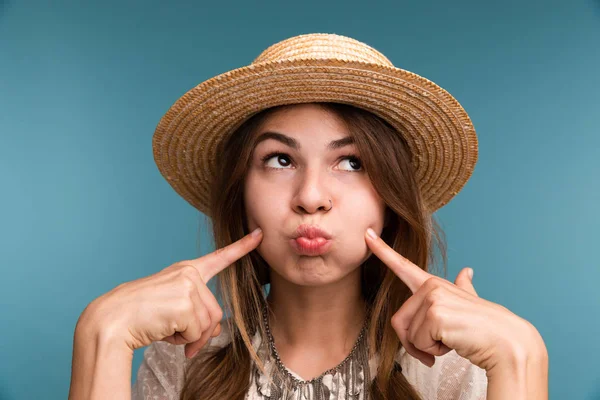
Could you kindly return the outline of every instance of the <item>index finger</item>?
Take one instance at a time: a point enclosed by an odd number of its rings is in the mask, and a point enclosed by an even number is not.
[[[401,255],[392,248],[370,228],[365,235],[367,244],[376,256],[380,259],[406,284],[413,294],[422,286],[424,282],[434,276],[425,271]],[[373,232],[374,237],[369,234]]]
[[[186,262],[198,269],[204,282],[207,282],[220,272],[248,253],[255,249],[260,243],[262,239],[262,230],[257,227],[253,232],[230,244],[213,252],[199,258]]]

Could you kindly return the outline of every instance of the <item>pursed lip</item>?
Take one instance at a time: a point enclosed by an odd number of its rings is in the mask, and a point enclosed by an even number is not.
[[[300,237],[304,237],[309,239],[313,239],[321,237],[329,240],[331,239],[331,234],[321,228],[317,225],[301,224],[296,230],[293,236],[293,239],[296,239]]]
[[[302,224],[297,229],[294,234],[292,239],[290,239],[290,245],[299,255],[312,256],[319,256],[328,252],[331,248],[333,244],[329,233],[316,225]]]

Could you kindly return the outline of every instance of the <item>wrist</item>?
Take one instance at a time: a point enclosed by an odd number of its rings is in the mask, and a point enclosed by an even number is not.
[[[518,321],[512,323],[511,331],[516,333],[509,337],[503,337],[498,340],[491,358],[491,362],[492,368],[488,369],[488,374],[493,374],[493,370],[498,369],[513,369],[523,365],[529,359],[543,359],[545,354],[547,358],[547,352],[545,344],[538,330],[528,321],[520,317],[515,315]]]
[[[69,395],[69,399],[130,399],[131,370],[133,357],[133,352],[124,341],[97,323],[92,312],[88,308],[82,314],[75,329],[73,349],[72,374]]]
[[[488,400],[506,399],[512,400],[523,399],[548,399],[548,379],[549,357],[544,341],[535,327],[527,322],[528,328],[523,330],[524,334],[522,340],[504,344],[501,351],[502,355],[491,369],[487,370],[488,384]]]
[[[122,347],[121,345],[126,343],[125,339],[120,335],[124,334],[118,325],[118,321],[110,317],[108,313],[104,310],[100,297],[90,303],[82,313],[76,325],[75,334],[90,341],[100,342],[103,344],[109,344],[113,346]],[[133,354],[133,349],[130,350]]]

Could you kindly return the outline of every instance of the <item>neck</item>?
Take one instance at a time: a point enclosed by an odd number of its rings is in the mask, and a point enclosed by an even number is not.
[[[270,291],[267,300],[272,313],[269,317],[269,326],[278,348],[301,348],[307,350],[320,350],[329,353],[348,353],[357,339],[366,317],[366,307],[361,291],[361,267],[357,269],[340,281],[320,286],[300,286],[286,280],[272,270]]]

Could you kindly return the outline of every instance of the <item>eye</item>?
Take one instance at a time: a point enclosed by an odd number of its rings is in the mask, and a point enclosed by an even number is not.
[[[273,152],[264,156],[261,160],[264,165],[269,168],[276,169],[289,169],[292,163],[291,157],[287,154],[278,152]],[[361,159],[354,155],[345,155],[338,158],[342,161],[338,164],[341,165],[343,170],[351,172],[360,172],[362,169],[362,164]]]
[[[276,153],[270,153],[263,157],[262,160],[263,164],[270,168],[279,169],[286,169],[278,167],[282,165],[287,168],[291,163],[290,157],[287,154],[274,152]],[[269,162],[273,160],[275,162]]]
[[[346,156],[342,157],[342,162],[340,162],[340,165],[344,166],[346,164],[350,166],[350,167],[349,171],[354,172],[359,172],[362,166],[361,160],[357,157],[352,155],[348,156]]]

